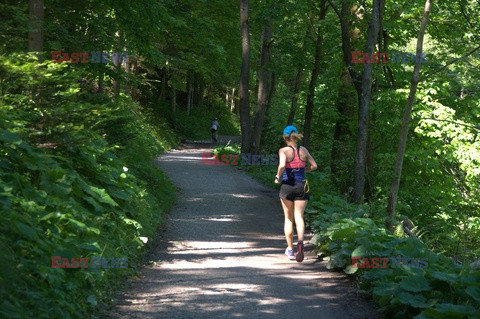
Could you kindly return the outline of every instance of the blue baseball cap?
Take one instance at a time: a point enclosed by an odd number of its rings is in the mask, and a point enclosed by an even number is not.
[[[285,128],[283,132],[284,135],[286,135],[290,136],[292,132],[298,133],[298,132],[296,127],[292,125],[290,125],[286,127]]]

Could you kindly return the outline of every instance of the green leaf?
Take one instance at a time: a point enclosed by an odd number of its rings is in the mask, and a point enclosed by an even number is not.
[[[16,144],[17,145],[22,143],[22,141],[19,135],[10,132],[6,130],[0,129],[0,141],[5,142],[12,144]]]
[[[427,309],[423,312],[425,315],[435,317],[433,318],[449,319],[453,319],[457,318],[459,319],[468,318],[469,316],[473,316],[477,315],[478,317],[478,312],[471,306],[466,306],[460,305],[450,304],[444,303],[446,304],[438,304],[436,307]]]
[[[31,240],[34,240],[35,230],[35,229],[23,223],[16,221],[15,224],[18,231],[18,233]]]
[[[457,282],[458,278],[458,275],[453,273],[449,273],[438,271],[432,270],[428,272],[431,276],[433,278],[443,281],[450,283],[448,284],[453,284]]]
[[[79,221],[72,218],[68,218],[69,222],[76,226],[79,230],[83,230],[82,231],[87,229],[87,226],[83,223]]]
[[[366,249],[367,247],[364,245],[360,245],[352,251],[351,256],[358,256],[365,257],[369,254],[368,253]]]
[[[98,243],[96,242],[92,243],[83,243],[79,245],[78,246],[78,247],[86,250],[92,252],[100,252],[101,250],[101,249]]]
[[[45,215],[41,218],[40,217],[40,221],[45,221],[50,219],[53,218],[57,217],[57,213],[53,212],[49,213]]]
[[[373,292],[374,295],[379,296],[391,296],[395,295],[398,291],[399,290],[398,286],[392,283],[386,283],[388,284],[383,284],[379,286],[374,287]]]
[[[19,311],[18,307],[15,306],[7,300],[5,300],[1,302],[0,313],[5,318],[24,318],[24,315],[21,314],[17,311]]]
[[[343,272],[350,275],[356,273],[358,271],[358,267],[352,267],[352,265],[348,265],[343,271],[345,271]]]
[[[342,240],[346,238],[350,238],[354,236],[355,234],[355,228],[351,227],[347,228],[345,228],[335,231],[331,237],[332,240]]]
[[[400,287],[407,291],[414,292],[428,291],[432,289],[429,285],[428,280],[423,277],[419,276],[410,276],[405,278],[400,282]]]
[[[98,303],[96,299],[95,295],[89,295],[87,298],[87,302],[93,306],[95,307]]]
[[[478,302],[480,303],[480,287],[470,286],[465,289],[466,293]]]
[[[410,305],[411,306],[415,308],[428,308],[432,306],[435,302],[436,301],[431,301],[427,303],[425,298],[423,295],[419,294],[414,295],[407,292],[401,292],[396,295],[396,299],[398,299],[401,303]]]

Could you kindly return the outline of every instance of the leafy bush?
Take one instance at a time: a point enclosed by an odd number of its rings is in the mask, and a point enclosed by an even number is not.
[[[414,237],[402,238],[387,234],[383,228],[379,228],[370,218],[355,218],[353,219],[342,219],[322,232],[322,238],[318,243],[319,248],[328,255],[327,267],[342,269],[348,274],[355,274],[361,287],[373,294],[374,298],[381,307],[381,311],[389,318],[442,318],[472,318],[480,314],[480,273],[458,264],[444,256],[433,252],[423,243]],[[416,267],[411,264],[404,264],[400,267],[394,267],[390,259],[387,268],[358,268],[352,267],[352,256],[360,256],[365,258],[382,257],[387,257],[422,259],[426,260],[426,267]]]
[[[61,317],[68,318],[85,316],[98,309],[97,304],[106,301],[124,276],[133,272],[145,245],[140,237],[150,237],[173,202],[174,187],[154,165],[154,156],[175,144],[175,136],[167,129],[156,133],[136,105],[124,96],[113,102],[103,96],[91,98],[74,79],[79,76],[65,65],[46,62],[42,66],[27,61],[27,56],[0,57],[1,80],[0,121],[0,203],[0,257],[2,269],[0,280],[0,313],[2,317],[20,318],[31,317]],[[128,257],[128,268],[79,268],[73,269],[51,268],[53,255],[67,258],[101,256],[109,258]]]

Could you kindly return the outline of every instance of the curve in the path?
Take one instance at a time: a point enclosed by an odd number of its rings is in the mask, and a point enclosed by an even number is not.
[[[158,159],[159,166],[179,188],[178,202],[168,218],[165,226],[164,243],[155,248],[150,259],[157,260],[156,264],[143,267],[141,276],[132,283],[132,287],[110,314],[111,318],[341,318],[379,318],[375,308],[360,297],[349,280],[342,274],[326,270],[324,263],[317,260],[312,252],[308,253],[303,264],[288,260],[284,254],[283,215],[277,192],[263,186],[234,167],[201,165],[202,153],[211,152],[211,149],[186,148],[167,153]]]

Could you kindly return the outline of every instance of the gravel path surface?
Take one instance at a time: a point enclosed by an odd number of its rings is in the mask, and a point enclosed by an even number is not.
[[[157,264],[144,266],[138,279],[133,281],[130,289],[110,312],[110,318],[366,318],[380,318],[373,305],[361,298],[345,275],[327,270],[324,262],[319,261],[312,251],[307,251],[304,262],[289,261],[284,254],[283,215],[277,191],[265,187],[235,168],[227,166],[213,166],[201,165],[202,153],[212,151],[197,144],[166,153],[158,159],[158,165],[179,188],[178,203],[167,219],[163,241],[152,250],[150,257]],[[312,248],[307,244],[306,249]]]

